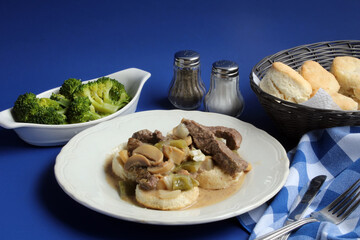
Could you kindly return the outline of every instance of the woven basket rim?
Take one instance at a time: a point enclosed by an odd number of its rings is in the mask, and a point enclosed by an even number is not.
[[[345,44],[349,46],[349,44],[356,43],[360,45],[360,40],[336,40],[334,41],[326,41],[318,42],[296,46],[291,48],[279,51],[273,54],[267,56],[261,59],[251,70],[249,78],[250,78],[250,86],[259,98],[260,93],[261,96],[269,100],[279,102],[279,104],[286,105],[292,108],[297,108],[309,111],[313,111],[320,112],[326,114],[335,114],[340,115],[344,114],[349,115],[360,115],[360,111],[352,111],[340,110],[326,109],[311,107],[291,102],[278,98],[272,95],[267,93],[261,89],[259,85],[254,82],[253,74],[257,75],[256,73],[258,68],[260,64],[266,61],[275,62],[270,59],[282,54],[299,49],[312,47],[326,45],[330,45],[329,48],[334,44],[338,45]],[[261,81],[260,77],[257,76],[259,79]]]

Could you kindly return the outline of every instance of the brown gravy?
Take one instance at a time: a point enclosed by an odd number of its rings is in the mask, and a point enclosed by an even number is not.
[[[184,209],[190,209],[203,207],[211,205],[222,201],[226,199],[235,193],[239,190],[245,178],[246,174],[243,174],[237,183],[227,188],[223,189],[215,190],[211,190],[199,188],[199,196],[196,202],[190,206],[189,206]],[[109,184],[118,192],[118,181],[121,179],[113,173],[112,168],[112,158],[106,161],[104,168],[106,175],[106,179]],[[136,201],[135,196],[130,196],[126,198],[122,197],[121,199],[135,205],[144,207]]]
[[[211,190],[200,188],[199,189],[199,196],[194,204],[189,207],[187,207],[187,209],[204,207],[207,206],[220,202],[226,199],[235,193],[239,190],[244,180],[245,174],[243,174],[237,183],[227,188],[223,189],[215,190]]]

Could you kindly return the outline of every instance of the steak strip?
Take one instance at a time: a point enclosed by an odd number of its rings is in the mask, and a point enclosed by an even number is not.
[[[132,137],[128,139],[127,145],[127,149],[130,154],[132,154],[133,150],[134,150],[138,147],[144,143],[139,140],[135,138],[132,138]]]
[[[208,129],[214,133],[216,137],[223,138],[226,140],[226,145],[232,150],[238,149],[239,148],[242,141],[242,137],[240,133],[236,130],[232,128],[229,128],[222,126],[207,127],[203,126]]]
[[[149,131],[151,130],[144,129],[133,133],[132,137],[128,139],[127,145],[127,149],[131,155],[132,153],[132,151],[144,143],[147,143],[153,145],[157,143],[165,138],[159,130],[155,130],[154,132]]]
[[[234,176],[238,173],[246,169],[249,164],[244,160],[236,153],[229,149],[224,142],[217,140],[215,134],[206,127],[196,122],[191,120],[183,119],[182,122],[187,127],[195,145],[198,148],[206,154],[211,155],[216,164],[226,173],[232,176]]]
[[[132,137],[133,138],[137,139],[144,143],[148,143],[153,145],[164,139],[164,137],[160,131],[159,130],[155,130],[154,133],[147,129],[143,129],[143,130],[138,131],[133,134]]]

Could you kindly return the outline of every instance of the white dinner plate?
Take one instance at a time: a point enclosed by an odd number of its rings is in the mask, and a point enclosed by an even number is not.
[[[125,220],[143,223],[165,225],[185,225],[211,222],[225,219],[236,216],[249,211],[261,205],[274,196],[282,188],[289,173],[289,162],[285,150],[278,141],[266,133],[250,124],[229,116],[213,113],[196,111],[166,110],[156,110],[134,113],[108,121],[82,131],[70,140],[63,148],[56,159],[55,170],[56,179],[65,192],[75,200],[87,207],[104,214]],[[204,207],[173,211],[164,211],[148,209],[137,206],[122,200],[115,189],[107,182],[104,167],[106,161],[119,144],[126,142],[133,133],[141,129],[160,130],[164,135],[174,127],[179,124],[182,118],[191,119],[208,126],[224,126],[237,129],[243,137],[239,153],[245,160],[251,163],[253,168],[246,176],[242,186],[237,192],[228,198],[218,203]]]

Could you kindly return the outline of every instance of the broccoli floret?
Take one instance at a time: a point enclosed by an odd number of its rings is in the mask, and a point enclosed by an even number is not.
[[[58,102],[53,100],[49,98],[37,98],[35,94],[31,93],[26,93],[19,96],[14,105],[12,112],[15,121],[22,122],[32,123],[47,124],[66,124],[66,120],[65,109]]]
[[[67,108],[70,104],[71,102],[72,101],[64,96],[64,95],[56,93],[52,93],[52,96],[51,94],[50,99],[58,102],[63,108]]]
[[[81,97],[75,97],[73,101],[70,104],[68,108],[67,115],[69,124],[70,123],[78,123],[90,121],[95,120],[101,118],[101,116],[95,112],[95,110],[91,103],[91,102],[88,97],[83,97],[79,96]]]
[[[88,97],[90,100],[92,105],[97,113],[101,115],[108,115],[114,113],[120,109],[128,103],[132,98],[127,94],[123,84],[113,79],[106,77],[102,77],[95,81],[83,84],[74,92],[73,97],[77,96]]]
[[[30,118],[37,112],[38,105],[38,101],[35,94],[31,93],[26,93],[24,94],[19,96],[15,102],[14,106],[12,110],[12,114],[15,120],[15,121],[22,122],[30,122]]]
[[[60,86],[59,93],[65,96],[65,98],[70,99],[74,98],[73,97],[73,93],[78,89],[78,87],[82,85],[82,84],[81,80],[73,78],[68,78],[70,79],[65,80],[61,87]]]
[[[123,85],[114,79],[103,77],[95,81],[84,84],[78,79],[72,78],[65,80],[58,93],[54,93],[48,98],[37,98],[35,94],[31,93],[27,93],[19,96],[14,105],[12,112],[15,121],[21,122],[45,124],[60,124],[85,122],[98,119],[116,112],[128,103],[132,98],[127,94]]]

